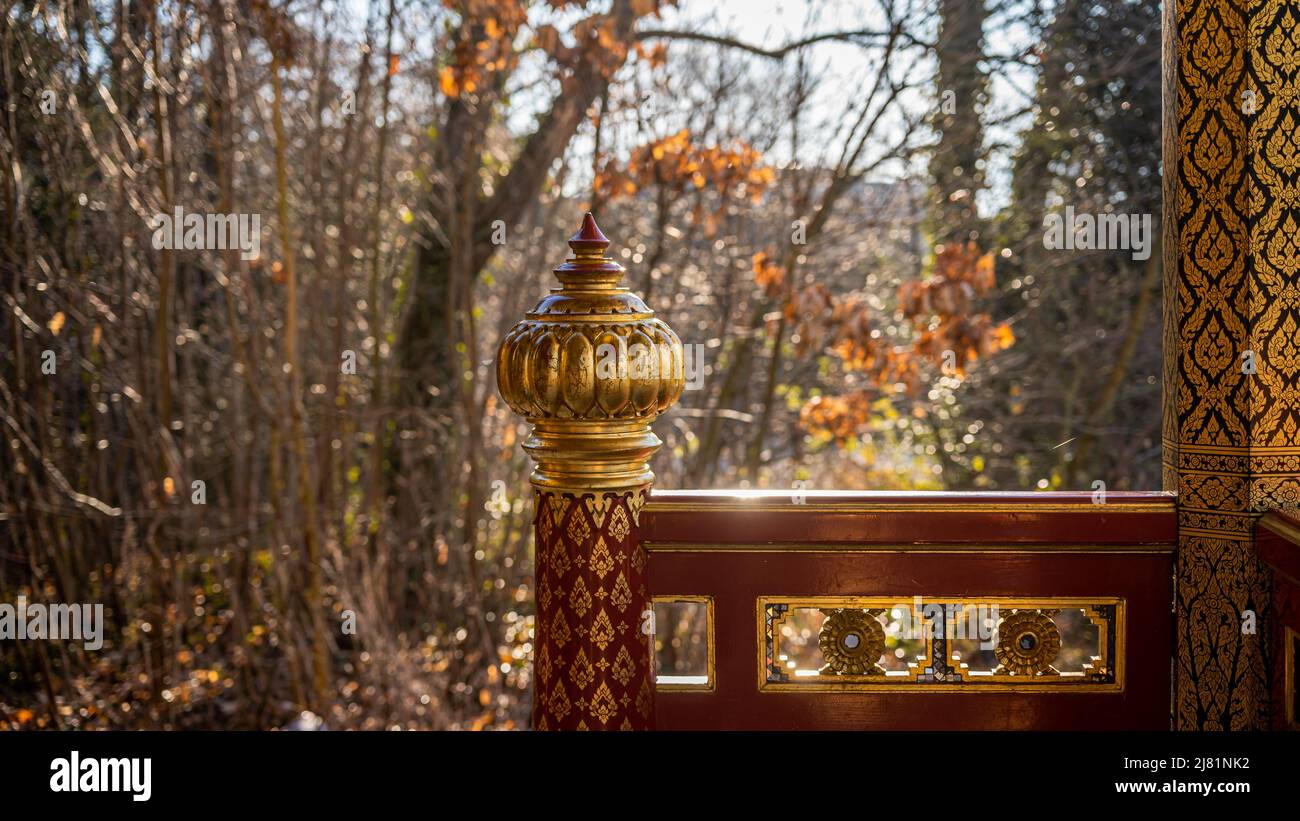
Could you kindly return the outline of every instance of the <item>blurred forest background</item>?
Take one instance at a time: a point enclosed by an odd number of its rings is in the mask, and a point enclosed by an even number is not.
[[[1043,214],[1058,210],[1151,214],[1159,239],[1160,7],[1154,0],[749,0],[733,2],[445,0],[18,0],[3,17],[0,87],[0,598],[106,604],[105,646],[13,640],[0,644],[0,727],[282,727],[308,709],[332,728],[516,728],[527,726],[532,599],[529,464],[518,444],[526,429],[496,397],[492,363],[498,338],[543,295],[584,210],[594,210],[631,284],[701,357],[696,388],[655,426],[666,444],[653,463],[661,486],[871,489],[1159,488],[1160,253],[1045,251]],[[155,214],[185,212],[260,214],[262,254],[153,247]]]

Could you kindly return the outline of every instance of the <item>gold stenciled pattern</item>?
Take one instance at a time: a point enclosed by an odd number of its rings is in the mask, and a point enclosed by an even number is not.
[[[1176,367],[1172,403],[1177,419],[1166,418],[1168,464],[1177,470],[1180,539],[1176,585],[1177,633],[1174,721],[1184,729],[1246,729],[1266,726],[1268,709],[1264,657],[1258,639],[1241,628],[1248,610],[1262,622],[1269,617],[1268,580],[1251,543],[1257,513],[1276,507],[1295,507],[1300,497],[1300,352],[1296,342],[1300,299],[1300,249],[1296,247],[1300,156],[1296,138],[1300,100],[1300,20],[1295,3],[1281,0],[1189,0],[1166,7],[1176,43],[1176,120],[1172,143],[1178,172],[1167,180],[1167,207],[1177,226],[1167,286],[1172,286],[1165,332],[1176,327],[1176,350],[1165,355]]]
[[[642,548],[630,528],[615,537],[612,526],[618,513],[631,518],[630,508],[644,503],[644,491],[575,495],[539,491],[536,509],[538,601],[539,615],[535,637],[533,727],[544,730],[651,729],[653,722],[651,635],[642,626],[641,615],[651,607],[645,581]],[[602,545],[612,567],[597,571],[594,546]],[[582,541],[572,541],[572,534],[582,534]]]

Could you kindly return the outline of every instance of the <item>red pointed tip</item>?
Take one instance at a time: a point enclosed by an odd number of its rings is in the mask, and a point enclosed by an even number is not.
[[[597,224],[592,214],[588,211],[584,217],[579,231],[569,239],[569,243],[574,250],[583,249],[601,249],[607,247],[610,243]]]
[[[591,212],[586,212],[579,231],[572,239],[584,241],[609,242],[596,222]]]

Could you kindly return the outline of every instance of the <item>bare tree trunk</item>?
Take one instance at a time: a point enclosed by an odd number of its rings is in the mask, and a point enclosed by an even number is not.
[[[312,630],[312,652],[314,664],[314,681],[313,706],[322,710],[329,685],[329,671],[322,597],[323,573],[317,518],[315,489],[311,480],[312,473],[307,454],[301,386],[302,380],[297,341],[298,323],[294,240],[288,212],[287,177],[285,158],[285,138],[282,109],[281,57],[273,48],[271,75],[273,94],[272,112],[275,143],[277,204],[286,292],[284,357],[289,383],[290,448],[295,460],[302,514],[301,518],[307,575],[305,598]]]
[[[384,412],[385,403],[384,332],[384,312],[381,305],[382,214],[385,206],[385,162],[388,144],[388,112],[391,96],[395,0],[389,0],[387,13],[382,88],[380,96],[380,117],[375,174],[376,194],[370,222],[373,243],[367,301],[370,309],[370,332],[374,339],[372,384],[369,405],[371,416],[368,481],[366,496],[367,513],[366,523],[371,553],[375,550],[384,492],[383,461],[388,418]]]

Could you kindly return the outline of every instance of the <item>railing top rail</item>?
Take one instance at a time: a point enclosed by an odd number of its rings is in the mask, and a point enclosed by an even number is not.
[[[1053,491],[1025,492],[871,491],[765,490],[662,490],[655,488],[649,498],[649,505],[656,509],[727,507],[741,510],[779,508],[832,507],[873,508],[911,507],[926,509],[937,506],[959,508],[982,506],[991,509],[1026,506],[1047,508],[1064,505],[1069,507],[1119,509],[1137,507],[1152,511],[1174,511],[1176,494],[1162,491]]]
[[[892,545],[952,544],[987,545],[1012,543],[1054,545],[1173,545],[1176,541],[1176,507],[1174,494],[1159,492],[1013,492],[1009,493],[752,491],[653,491],[641,516],[642,538],[649,543],[688,543],[717,546],[830,543]]]

